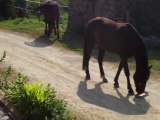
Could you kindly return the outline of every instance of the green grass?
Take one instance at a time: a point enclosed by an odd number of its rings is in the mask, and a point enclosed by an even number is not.
[[[1,21],[0,24],[1,27],[0,28],[7,29],[14,31],[19,32],[30,34],[34,36],[39,36],[37,35],[43,34],[44,28],[44,24],[43,22],[38,20],[39,19],[31,18],[33,19],[28,19],[16,18],[18,19],[11,20]]]
[[[147,44],[148,55],[149,59],[149,64],[153,65],[153,69],[159,71],[160,69],[160,46],[156,46],[149,44]]]
[[[7,29],[18,32],[25,33],[29,34],[35,37],[39,36],[44,34],[45,25],[43,21],[44,20],[39,20],[38,18],[34,17],[33,17],[29,19],[25,18],[26,19],[20,18],[19,18],[7,20],[0,21],[0,28],[5,29]],[[60,37],[61,39],[67,27],[68,18],[68,14],[65,12],[61,12],[60,20],[59,29],[60,33]],[[52,35],[51,37],[53,37]]]

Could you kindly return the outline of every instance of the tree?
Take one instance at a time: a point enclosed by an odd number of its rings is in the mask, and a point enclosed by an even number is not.
[[[17,15],[18,8],[15,7],[20,7],[24,8],[26,5],[26,1],[24,0],[0,0],[0,18],[2,19],[15,18]]]
[[[13,3],[15,2],[12,0],[0,0],[0,18],[2,19],[6,19],[10,17],[13,17],[14,15],[14,11],[15,11],[13,7],[10,7],[14,5]]]

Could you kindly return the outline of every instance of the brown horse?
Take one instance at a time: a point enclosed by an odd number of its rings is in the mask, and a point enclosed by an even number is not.
[[[60,13],[59,6],[58,2],[54,1],[55,2],[47,2],[41,5],[35,9],[35,11],[38,10],[40,10],[40,15],[41,13],[44,17],[45,27],[45,34],[49,37],[53,29],[55,32],[55,33],[59,39],[59,21]]]
[[[127,61],[128,58],[134,56],[136,63],[136,70],[134,76],[133,76],[136,88],[137,93],[140,94],[144,92],[145,91],[146,83],[149,78],[150,74],[150,68],[152,67],[148,67],[148,57],[147,55],[145,46],[143,41],[141,37],[132,25],[128,23],[118,23],[103,17],[96,17],[88,22],[85,33],[84,51],[83,56],[83,70],[86,70],[86,79],[90,79],[89,66],[89,62],[91,55],[92,50],[95,44],[96,44],[99,50],[98,60],[100,71],[101,77],[103,78],[103,82],[108,82],[105,76],[102,64],[103,58],[106,50],[108,51],[119,55],[121,59],[118,69],[117,73],[114,79],[115,83],[114,82],[114,87],[117,88],[119,87],[118,79],[122,68],[124,68],[124,72],[127,78],[127,82],[128,92],[131,95],[135,94],[130,83],[130,77],[129,79],[130,74]]]

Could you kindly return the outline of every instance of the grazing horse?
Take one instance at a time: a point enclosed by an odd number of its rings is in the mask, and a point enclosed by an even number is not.
[[[59,21],[60,13],[59,6],[58,2],[54,1],[55,2],[49,2],[51,3],[47,2],[45,3],[36,8],[35,11],[40,10],[40,15],[41,13],[44,17],[45,27],[45,34],[49,37],[53,29],[54,31],[57,36],[58,39],[59,37]]]
[[[102,64],[103,59],[105,52],[105,50],[116,54],[120,56],[121,59],[120,62],[117,73],[114,79],[114,87],[117,88],[119,87],[118,79],[122,68],[124,68],[124,72],[126,76],[127,80],[128,93],[131,95],[134,95],[134,92],[130,83],[130,77],[129,79],[130,74],[127,61],[128,58],[133,56],[135,58],[136,64],[136,70],[134,76],[133,76],[136,88],[137,93],[140,94],[144,92],[145,91],[146,83],[149,78],[150,74],[150,70],[151,66],[149,68],[148,65],[148,57],[147,55],[145,46],[143,41],[141,37],[132,25],[128,23],[118,23],[104,17],[96,17],[88,22],[88,23],[85,30],[85,39],[84,44],[83,61],[82,66],[84,71],[85,69],[86,73],[86,79],[90,79],[89,66],[89,62],[91,55],[92,50],[95,44],[96,44],[99,50],[98,59],[98,60],[100,71],[101,76],[103,80],[103,82],[108,82],[105,76]]]

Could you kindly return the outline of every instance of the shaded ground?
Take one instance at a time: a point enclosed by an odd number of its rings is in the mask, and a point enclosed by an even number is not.
[[[4,63],[6,66],[11,65],[18,71],[20,71],[26,75],[38,81],[49,83],[54,87],[58,95],[66,100],[71,110],[75,112],[81,119],[90,120],[159,120],[160,116],[160,93],[159,95],[160,87],[160,77],[159,72],[156,77],[151,74],[151,78],[148,83],[146,89],[149,93],[149,96],[144,99],[138,99],[133,96],[129,97],[127,94],[126,79],[122,71],[120,78],[120,89],[113,89],[113,80],[115,73],[117,69],[117,62],[105,62],[104,66],[109,83],[105,84],[101,83],[97,61],[96,59],[92,58],[90,63],[91,79],[90,81],[85,81],[84,78],[85,75],[81,68],[82,56],[72,51],[67,50],[54,44],[49,40],[42,36],[38,38],[32,38],[26,35],[19,35],[15,33],[8,32],[4,32],[0,29],[0,52],[7,51],[7,57]],[[132,81],[133,86],[134,88],[133,79]],[[130,74],[133,75],[133,72]]]

